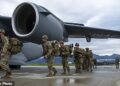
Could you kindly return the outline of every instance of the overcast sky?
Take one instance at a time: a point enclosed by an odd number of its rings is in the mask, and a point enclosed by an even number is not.
[[[17,5],[23,2],[28,2],[26,1],[32,2],[45,7],[53,13],[58,17],[64,21],[66,22],[81,23],[85,24],[87,26],[97,27],[109,29],[115,30],[119,30],[120,32],[120,0],[0,0],[0,15],[8,16],[12,16],[12,14],[14,10]],[[85,39],[71,39],[68,41],[75,43],[75,42],[79,42],[81,46],[81,47],[85,48],[86,47],[90,47],[93,51],[95,54],[104,55],[110,55],[114,53],[119,54],[120,54],[120,40],[118,39],[92,39],[92,42],[88,43],[87,43]]]

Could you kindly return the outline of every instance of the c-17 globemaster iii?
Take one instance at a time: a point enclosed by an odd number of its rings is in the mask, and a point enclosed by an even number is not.
[[[19,38],[22,42],[30,42],[38,44],[41,44],[41,39],[42,35],[46,34],[49,38],[49,41],[56,40],[60,41],[61,40],[68,41],[68,38],[86,38],[86,41],[89,42],[91,41],[91,38],[120,38],[120,31],[116,31],[112,30],[104,29],[99,28],[91,27],[84,26],[84,24],[80,24],[72,23],[65,22],[60,19],[50,12],[50,11],[43,7],[33,3],[28,2],[24,2],[17,6],[13,13],[13,16],[11,17],[0,16],[0,28],[6,29],[5,30],[9,36],[10,37],[15,37]],[[27,58],[23,60],[23,59],[20,61],[26,61],[26,59],[30,59],[28,60],[34,59],[41,56],[43,52],[42,46],[41,45],[38,47],[36,48],[39,50],[39,54],[38,52],[34,52],[34,48],[33,50],[34,44],[32,48],[27,47],[27,49],[26,50],[24,46],[23,49],[24,56],[27,56]],[[12,62],[19,62],[20,59],[15,60],[14,58],[15,61]],[[32,51],[29,53],[28,49]],[[29,56],[33,56],[34,57],[29,57]],[[15,59],[17,57],[16,55]],[[18,64],[16,63],[15,63],[16,65]]]

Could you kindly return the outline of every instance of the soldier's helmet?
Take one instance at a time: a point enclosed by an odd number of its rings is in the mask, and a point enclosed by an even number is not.
[[[42,38],[43,39],[48,39],[48,36],[47,35],[43,35]]]
[[[64,44],[64,42],[62,41],[58,42],[61,44]]]
[[[55,39],[55,43],[58,43],[57,39],[56,41]]]
[[[5,33],[5,30],[4,29],[0,29],[0,33]]]
[[[86,50],[89,50],[89,48],[86,48]]]
[[[79,46],[79,43],[76,43],[75,46]]]

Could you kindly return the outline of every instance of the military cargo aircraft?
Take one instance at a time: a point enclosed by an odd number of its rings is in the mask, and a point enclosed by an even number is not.
[[[0,28],[2,28],[6,30],[8,36],[11,37],[16,37],[23,41],[24,43],[29,42],[36,43],[33,45],[31,47],[31,44],[26,45],[26,43],[23,47],[23,53],[20,58],[19,55],[13,56],[12,60],[10,62],[11,64],[20,65],[21,65],[21,63],[29,60],[37,58],[41,56],[43,52],[42,45],[38,46],[36,44],[41,44],[41,38],[44,34],[48,35],[50,41],[53,40],[61,40],[68,41],[68,38],[86,38],[86,41],[89,42],[91,41],[91,38],[120,38],[120,31],[116,31],[112,30],[98,28],[92,27],[88,27],[83,24],[70,23],[62,21],[48,10],[45,8],[36,4],[28,2],[24,2],[17,6],[13,13],[12,17],[10,17],[0,16]],[[37,50],[38,51],[34,52],[35,51],[34,47],[37,46]],[[21,57],[22,59],[22,60],[20,59]],[[22,58],[23,57],[25,58]]]

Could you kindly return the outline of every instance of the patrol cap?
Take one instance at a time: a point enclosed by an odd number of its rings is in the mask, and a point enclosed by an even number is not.
[[[75,46],[79,46],[79,43],[75,43]]]
[[[0,29],[0,33],[5,33],[5,30],[4,29]]]
[[[48,39],[48,36],[47,35],[43,35],[42,38],[43,39]]]

